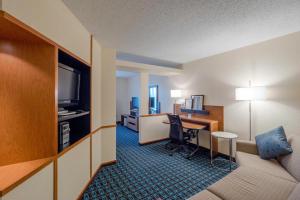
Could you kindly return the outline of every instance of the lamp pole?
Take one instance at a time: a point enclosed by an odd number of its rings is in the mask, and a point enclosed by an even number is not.
[[[252,101],[250,98],[249,103],[249,139],[251,142],[252,138]],[[252,86],[251,84],[251,80],[249,80],[249,88],[253,87]]]

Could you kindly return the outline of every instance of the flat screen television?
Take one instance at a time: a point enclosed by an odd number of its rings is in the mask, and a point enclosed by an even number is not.
[[[132,108],[130,109],[138,109],[139,107],[139,101],[138,97],[132,97],[132,102],[131,100]]]
[[[59,107],[70,106],[78,105],[78,104],[80,100],[80,71],[65,65],[61,63],[59,63],[58,68],[58,101]]]

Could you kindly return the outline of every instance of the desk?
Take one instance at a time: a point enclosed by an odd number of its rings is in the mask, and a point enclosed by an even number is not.
[[[204,125],[194,123],[186,122],[182,121],[182,124],[183,128],[188,129],[200,130],[206,128],[206,126]],[[164,120],[163,123],[167,124],[171,124],[170,123],[168,120]]]
[[[191,158],[199,149],[199,130],[205,129],[207,127],[204,125],[194,123],[186,122],[182,121],[182,126],[185,130],[186,129],[193,131],[193,134],[197,135],[196,136],[197,147],[193,150],[187,158]],[[164,120],[163,123],[168,124],[170,124],[169,120]]]
[[[208,119],[195,116],[188,117],[187,115],[180,115],[181,121],[182,119],[182,124],[184,128],[188,127],[190,127],[186,129],[195,129],[200,128],[197,130],[208,130],[210,133],[210,150],[212,147],[212,149],[214,156],[217,152],[218,154],[218,141],[217,139],[212,137],[211,134],[213,132],[219,131],[219,121],[215,120]],[[197,139],[197,145],[199,142],[197,137]],[[166,121],[162,122],[165,123]],[[167,123],[169,123],[168,120]],[[198,138],[198,133],[197,136]],[[185,126],[187,127],[184,127]],[[194,125],[194,128],[193,127]]]

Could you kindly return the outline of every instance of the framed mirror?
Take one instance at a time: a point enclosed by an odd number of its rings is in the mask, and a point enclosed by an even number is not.
[[[204,100],[204,95],[193,95],[191,96],[192,102],[192,110],[203,110]]]

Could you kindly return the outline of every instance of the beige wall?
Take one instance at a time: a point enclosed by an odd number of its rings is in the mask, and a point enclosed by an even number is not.
[[[167,120],[167,116],[165,115],[161,115],[157,116],[139,117],[139,126],[140,124],[139,131],[139,143],[141,143],[141,144],[149,142],[158,140],[165,139],[169,137],[169,125],[161,123],[165,120]]]
[[[115,59],[116,57],[116,52],[114,49],[102,48],[102,54],[101,87],[101,104],[102,126],[110,125],[114,125],[116,122],[116,75],[115,77],[116,71]],[[106,128],[101,130],[101,139],[102,143],[101,150],[101,154],[102,163],[111,161],[116,159],[116,130],[115,126],[110,128]]]
[[[103,164],[104,163],[116,160],[116,128],[114,127],[110,128],[101,129],[101,134],[102,146],[101,150],[102,152],[101,158]]]
[[[102,126],[115,124],[116,120],[116,76],[115,78],[116,68],[115,61],[116,55],[116,51],[113,49],[106,48],[102,48],[102,57],[101,84],[101,92],[102,98],[101,96],[102,120]]]
[[[58,196],[58,200],[73,200],[77,198],[80,194],[82,190],[88,182],[90,178],[90,138],[87,138],[79,144],[74,148],[67,152],[57,159],[57,182],[58,190],[57,192]]]
[[[139,113],[140,115],[144,115],[149,113],[148,111],[149,93],[149,74],[144,72],[143,72],[141,73],[140,74],[140,102]]]
[[[92,135],[92,168],[92,175],[96,173],[96,172],[99,168],[99,167],[102,163],[102,141],[101,130],[98,131]]]
[[[102,120],[101,122],[102,116],[101,111],[102,111],[101,107],[102,99],[101,89],[102,85],[101,77],[102,63],[102,50],[100,45],[93,37],[92,54],[92,104],[92,131],[93,131],[101,126]]]
[[[116,117],[117,121],[121,121],[121,115],[124,114],[129,114],[130,106],[130,98],[128,92],[128,79],[126,78],[117,78],[116,89]]]
[[[71,12],[65,5],[61,0],[2,0],[2,9],[38,31],[52,40],[86,61],[90,63],[90,34],[83,26],[79,21]]]
[[[267,87],[267,100],[255,102],[253,106],[253,133],[259,133],[283,124],[288,135],[299,134],[300,126],[300,93],[298,92],[300,85],[300,58],[299,54],[300,50],[300,33],[296,33],[265,42],[239,49],[233,51],[184,64],[184,74],[179,76],[169,78],[169,83],[172,88],[180,88],[186,90],[187,95],[196,94],[206,94],[205,104],[214,105],[225,105],[225,130],[237,133],[241,139],[248,139],[249,129],[248,106],[247,102],[235,100],[235,88],[240,87],[247,86],[248,80],[252,80],[253,85]]]

